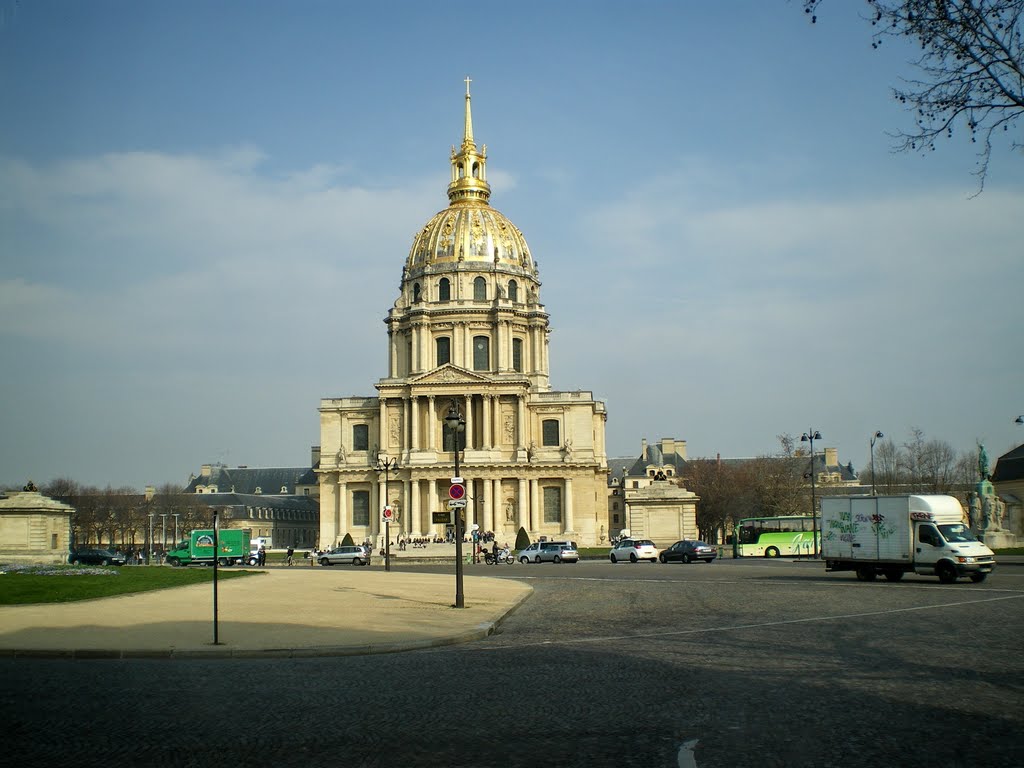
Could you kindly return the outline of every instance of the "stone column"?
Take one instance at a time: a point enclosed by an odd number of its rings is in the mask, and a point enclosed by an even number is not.
[[[516,512],[517,534],[519,528],[524,528],[529,531],[528,518],[529,502],[527,480],[524,478],[520,478],[518,484],[518,498],[516,504]]]
[[[482,514],[477,516],[480,521],[481,529],[485,531],[489,530],[494,531],[494,516],[493,512],[494,508],[494,502],[491,481],[485,479],[481,481],[482,487]]]
[[[436,450],[436,429],[437,425],[435,395],[428,396],[426,435],[426,449],[431,451]]]
[[[574,531],[573,506],[573,487],[571,478],[567,477],[564,480],[564,492],[565,496],[564,511],[564,531],[569,532]]]
[[[435,511],[442,511],[438,494],[438,482],[435,478],[427,481],[428,485],[428,509],[425,516],[424,532],[429,531],[433,532],[433,523],[430,514]]]
[[[466,448],[471,449],[476,448],[473,438],[473,432],[472,409],[473,400],[471,394],[463,397],[462,410],[465,420]]]
[[[419,413],[418,402],[419,398],[413,395],[410,399],[411,440],[410,451],[417,451],[421,449],[419,434]]]
[[[343,482],[339,482],[337,488],[337,499],[338,519],[339,523],[336,529],[336,537],[335,544],[339,544],[349,530],[348,496],[347,483]]]
[[[389,439],[387,421],[387,405],[386,398],[379,398],[379,410],[378,439],[377,443],[382,451],[386,451],[389,444]]]
[[[408,483],[410,497],[408,506],[410,519],[416,521],[417,530],[422,529],[422,523],[420,509],[420,495],[419,480],[410,480]]]
[[[502,490],[502,482],[501,478],[497,478],[492,481],[493,515],[493,527],[490,529],[496,532],[500,529],[504,527],[506,523],[504,501]]]
[[[539,484],[537,479],[530,479],[530,525],[527,530],[531,532],[538,530],[540,526],[541,520],[539,512],[540,507],[539,500]]]
[[[527,417],[526,400],[525,396],[521,395],[517,399],[517,408],[518,412],[517,421],[517,436],[516,443],[518,448],[524,448],[528,445],[527,432]]]
[[[487,449],[492,448],[491,399],[488,395],[484,394],[481,399],[482,401],[482,448]]]

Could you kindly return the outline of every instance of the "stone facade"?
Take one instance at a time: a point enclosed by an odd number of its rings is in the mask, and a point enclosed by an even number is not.
[[[70,549],[72,507],[42,495],[35,491],[21,491],[0,500],[0,562],[9,563],[57,564],[67,563]]]
[[[455,473],[453,436],[443,421],[453,407],[466,420],[459,465],[467,490],[466,526],[494,532],[500,542],[513,543],[520,526],[535,539],[541,536],[571,538],[583,545],[596,544],[607,521],[605,406],[586,391],[558,392],[550,388],[548,351],[549,315],[540,300],[539,272],[521,231],[489,204],[490,188],[486,180],[486,146],[478,150],[473,137],[470,98],[467,87],[464,136],[459,152],[452,148],[449,207],[438,213],[416,234],[402,273],[400,294],[385,320],[388,330],[388,374],[375,384],[379,396],[323,399],[320,406],[320,546],[336,545],[348,532],[354,540],[381,542],[381,512],[386,503],[396,513],[391,538],[445,536],[447,525],[434,517],[447,512],[448,488]],[[385,462],[398,462],[386,473],[378,469]]]

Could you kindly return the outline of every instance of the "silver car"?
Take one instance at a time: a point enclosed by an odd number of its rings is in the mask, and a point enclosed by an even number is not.
[[[320,554],[318,559],[321,566],[330,566],[336,564],[349,563],[353,565],[369,565],[370,561],[371,555],[368,549],[359,545],[354,545],[350,546],[342,546]]]
[[[659,551],[650,539],[624,539],[615,544],[609,554],[610,561],[614,563],[626,560],[635,563],[641,560],[648,560],[653,563],[657,563],[659,556]]]
[[[578,562],[579,556],[575,542],[565,541],[545,541],[534,543],[519,551],[516,556],[520,563],[531,563],[552,562],[556,563],[567,562]]]

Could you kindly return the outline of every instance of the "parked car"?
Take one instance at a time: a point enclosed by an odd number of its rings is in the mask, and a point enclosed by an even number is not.
[[[73,565],[81,564],[90,565],[101,565],[105,566],[109,565],[122,566],[126,564],[126,559],[124,555],[105,549],[96,549],[84,548],[72,551],[69,555],[68,562]]]
[[[370,565],[371,553],[367,548],[359,545],[353,545],[351,546],[341,546],[319,555],[319,563],[323,566],[328,566],[339,564],[349,563],[353,565]]]
[[[516,556],[520,563],[563,562],[578,562],[579,556],[575,541],[544,541],[534,543],[519,551]]]
[[[609,554],[610,562],[615,563],[621,560],[627,560],[634,563],[640,560],[648,560],[653,563],[658,561],[659,552],[652,541],[648,539],[636,539],[628,538],[620,541],[614,545]]]
[[[680,540],[661,552],[659,559],[661,563],[678,562],[690,563],[698,560],[710,563],[717,557],[717,548],[700,540]]]

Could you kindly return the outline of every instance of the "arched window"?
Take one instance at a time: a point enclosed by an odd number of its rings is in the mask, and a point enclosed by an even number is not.
[[[514,280],[510,280],[508,284],[508,297],[512,302],[518,301],[518,283]]]
[[[438,297],[439,301],[450,301],[450,282],[448,278],[441,278],[438,285]]]
[[[473,340],[473,369],[477,371],[486,371],[490,370],[489,350],[489,337],[485,336],[476,336]]]
[[[472,172],[473,178],[479,178],[480,174],[480,168],[479,163],[474,162],[472,166]]]
[[[557,419],[547,419],[542,422],[542,444],[545,446],[560,446],[559,423]]]
[[[474,285],[474,301],[484,301],[487,299],[486,280],[482,277],[478,277],[474,279],[473,287]]]
[[[417,303],[421,301],[421,287],[419,283],[415,283],[413,287],[413,302]]]
[[[438,366],[451,362],[450,352],[451,339],[447,337],[438,337],[436,340],[436,365]]]

